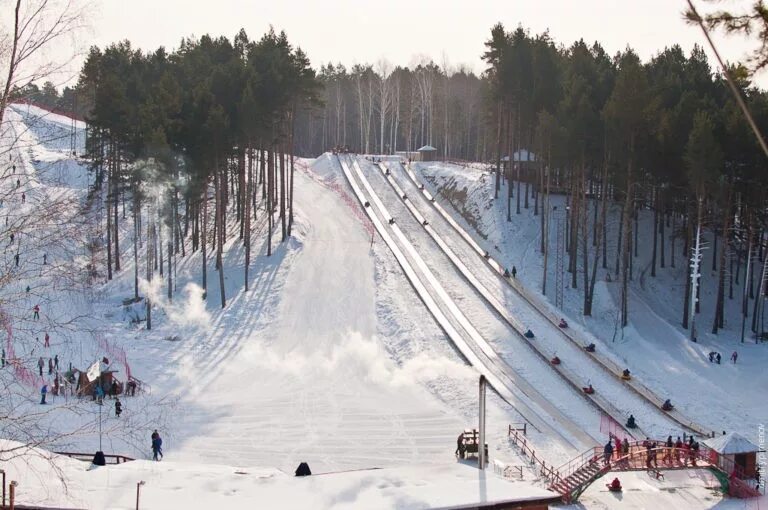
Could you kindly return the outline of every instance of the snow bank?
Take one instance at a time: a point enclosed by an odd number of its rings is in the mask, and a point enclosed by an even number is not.
[[[498,477],[490,470],[481,473],[475,466],[461,463],[340,472],[300,477],[270,468],[239,467],[205,464],[143,461],[139,460],[117,465],[99,467],[35,449],[4,464],[9,480],[18,481],[17,504],[97,509],[135,507],[136,487],[140,481],[146,482],[140,489],[140,508],[145,509],[165,509],[170,508],[209,509],[223,504],[232,509],[252,509],[255,501],[262,508],[311,508],[315,510],[417,508],[433,508],[512,500],[521,501],[558,498],[556,494],[525,482],[509,482]]]

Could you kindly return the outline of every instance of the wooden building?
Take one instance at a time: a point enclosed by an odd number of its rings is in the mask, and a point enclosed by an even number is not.
[[[743,477],[749,479],[755,477],[757,466],[757,455],[759,451],[759,447],[755,445],[745,437],[737,433],[732,432],[727,434],[708,439],[702,442],[708,447],[718,453],[717,465],[724,471],[730,473],[734,464],[743,470]]]

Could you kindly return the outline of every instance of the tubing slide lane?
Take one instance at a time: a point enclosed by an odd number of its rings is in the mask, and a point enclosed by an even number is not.
[[[490,256],[486,258],[485,252],[469,233],[455,221],[451,215],[437,202],[435,198],[426,188],[409,166],[397,163],[403,168],[410,179],[417,187],[433,207],[480,257],[492,268],[497,277],[503,280],[519,295],[540,315],[555,326],[559,324],[559,318],[554,315],[538,297],[532,296],[517,280],[513,281],[503,276],[504,267]],[[621,382],[660,410],[664,400],[653,391],[634,377],[628,381],[621,378],[623,370],[617,364],[607,357],[595,352],[582,351],[594,362]],[[671,419],[686,429],[702,436],[708,436],[710,431],[698,423],[688,418],[676,409],[670,411],[662,411]],[[586,342],[581,341],[570,331],[558,327],[560,334],[568,340],[583,349]]]
[[[480,374],[484,375],[497,394],[513,408],[530,424],[539,432],[546,432],[562,438],[567,446],[578,450],[581,446],[574,443],[574,439],[581,444],[595,444],[595,440],[577,428],[577,438],[569,437],[552,425],[552,420],[542,418],[539,414],[518,398],[512,388],[516,386],[514,371],[498,358],[494,351],[486,352],[479,346],[466,340],[443,312],[418,275],[372,208],[350,171],[349,166],[338,158],[342,170],[356,197],[402,268],[407,278],[439,325],[462,355]],[[557,413],[551,417],[564,423],[571,422],[566,418]],[[385,220],[389,221],[392,217],[385,213]]]
[[[488,289],[480,282],[442,238],[429,224],[425,222],[425,218],[420,214],[406,194],[386,171],[386,167],[381,163],[377,165],[384,177],[398,196],[414,217],[450,260],[454,266],[492,308],[496,314],[516,332],[524,343],[549,366],[568,384],[585,397],[588,401],[600,411],[614,419],[621,426],[624,414],[600,394],[587,395],[583,393],[579,378],[569,370],[562,366],[551,365],[550,361],[551,357],[539,343],[531,341],[524,336],[526,329]],[[646,433],[640,428],[629,430],[623,427],[630,437],[645,437]]]

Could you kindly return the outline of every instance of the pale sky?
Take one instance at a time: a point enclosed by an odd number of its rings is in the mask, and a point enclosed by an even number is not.
[[[95,0],[100,9],[92,18],[93,31],[82,43],[103,46],[118,40],[129,39],[137,47],[147,50],[163,45],[170,49],[175,48],[183,36],[206,34],[233,36],[242,26],[252,39],[259,38],[272,25],[278,30],[285,30],[291,42],[305,50],[315,68],[329,61],[340,62],[349,67],[355,63],[374,62],[383,57],[395,64],[409,65],[417,55],[425,55],[442,65],[444,54],[451,65],[467,64],[478,73],[485,69],[480,57],[493,24],[500,21],[510,30],[521,24],[535,34],[548,29],[554,41],[568,45],[582,36],[588,43],[598,40],[610,55],[630,45],[646,60],[665,46],[678,43],[688,52],[695,42],[704,45],[704,38],[698,28],[686,25],[681,14],[687,3],[683,0],[387,0],[373,2],[362,0],[254,0],[219,0],[209,1],[179,0]],[[716,42],[723,56],[731,61],[742,59],[750,45],[741,39],[716,36]],[[764,76],[759,83],[768,84]],[[709,59],[715,69],[714,58]]]

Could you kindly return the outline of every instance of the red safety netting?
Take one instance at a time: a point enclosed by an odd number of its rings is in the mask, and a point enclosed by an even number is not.
[[[119,363],[124,367],[127,378],[131,378],[132,377],[130,365],[129,365],[125,351],[121,347],[112,345],[105,339],[98,336],[97,340],[100,348],[108,357],[111,363]]]
[[[15,378],[20,382],[28,386],[36,388],[45,383],[45,379],[26,367],[21,360],[17,358],[15,351],[13,339],[13,330],[10,317],[4,311],[0,309],[0,324],[6,333],[6,363],[13,367]]]
[[[310,169],[306,163],[300,162],[296,162],[296,166],[301,170],[309,177],[323,186],[335,192],[345,203],[349,208],[352,213],[362,224],[370,236],[374,236],[374,227],[370,219],[360,207],[359,203],[334,179],[324,179],[318,176]]]
[[[622,440],[626,439],[629,441],[634,441],[634,438],[628,435],[620,424],[610,416],[603,414],[601,415],[600,432],[606,434],[610,437],[617,437]]]

